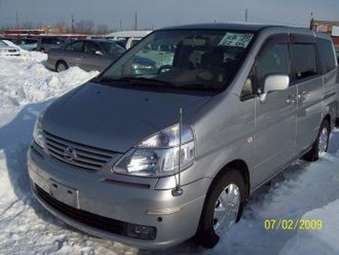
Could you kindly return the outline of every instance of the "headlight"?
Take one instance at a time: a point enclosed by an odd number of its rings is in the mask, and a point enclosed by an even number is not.
[[[33,138],[35,143],[37,144],[42,148],[46,147],[45,146],[44,141],[43,131],[42,128],[41,121],[43,114],[40,114],[35,123],[33,134]]]
[[[172,175],[178,172],[179,158],[179,126],[178,124],[159,132],[144,140],[137,146],[128,152],[118,161],[113,170],[117,173],[141,176],[161,176]],[[188,167],[193,163],[195,146],[193,132],[191,128],[183,126],[181,133],[181,138],[180,165],[182,170]]]

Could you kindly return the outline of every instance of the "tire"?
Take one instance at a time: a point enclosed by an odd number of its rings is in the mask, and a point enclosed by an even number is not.
[[[239,221],[244,203],[247,198],[246,186],[243,177],[239,171],[232,169],[226,169],[226,172],[220,176],[217,176],[215,180],[212,184],[206,197],[205,202],[201,216],[198,229],[195,237],[195,241],[200,245],[204,247],[209,249],[214,247],[218,242],[223,233],[224,233],[235,223]],[[226,190],[227,187],[231,189],[231,185],[235,185],[239,193],[238,204],[236,201],[233,210],[225,210],[232,215],[230,218],[233,221],[223,221],[227,224],[220,227],[215,214],[216,210],[219,209],[220,204],[221,204],[219,199],[222,194],[227,194],[231,197],[231,191]]]
[[[56,72],[60,72],[64,71],[68,69],[68,65],[63,61],[58,61],[55,68]]]
[[[324,120],[321,125],[316,141],[314,142],[310,151],[305,154],[302,158],[302,159],[306,161],[313,162],[318,160],[321,154],[327,152],[329,144],[329,139],[331,130],[330,128],[330,124],[328,120]],[[323,144],[324,140],[322,139],[326,139],[324,146]]]

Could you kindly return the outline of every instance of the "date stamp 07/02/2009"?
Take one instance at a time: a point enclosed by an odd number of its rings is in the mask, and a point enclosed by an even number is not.
[[[319,231],[323,229],[324,228],[324,224],[322,220],[316,219],[265,219],[264,222],[264,227],[266,231],[279,231],[277,230],[284,231]]]

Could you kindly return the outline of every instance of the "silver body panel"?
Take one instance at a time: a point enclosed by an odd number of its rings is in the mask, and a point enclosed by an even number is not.
[[[71,92],[51,105],[45,114],[42,123],[46,131],[72,141],[113,151],[118,155],[100,171],[90,172],[58,161],[33,144],[29,152],[29,172],[34,183],[37,175],[47,180],[52,179],[71,187],[79,191],[79,207],[96,214],[133,223],[153,226],[157,226],[157,238],[153,241],[143,241],[110,234],[90,227],[70,219],[42,202],[48,210],[68,223],[92,234],[144,248],[162,248],[179,243],[193,236],[197,229],[206,194],[215,176],[230,162],[239,161],[246,163],[249,173],[249,189],[251,193],[278,173],[294,160],[311,147],[317,136],[321,121],[328,115],[333,123],[336,117],[338,96],[337,98],[336,70],[301,83],[297,83],[286,90],[270,93],[267,97],[267,101],[263,104],[257,96],[245,101],[240,100],[241,91],[259,52],[266,40],[275,34],[305,33],[313,37],[312,32],[298,29],[278,27],[262,29],[259,34],[248,56],[231,85],[222,93],[212,96],[163,93],[108,87],[92,84],[85,85]],[[184,122],[193,128],[196,143],[194,164],[181,173],[181,178],[184,191],[183,196],[173,197],[170,191],[175,187],[177,176],[157,178],[143,178],[114,174],[111,170],[112,165],[124,153],[137,144],[144,138],[175,123],[179,107],[184,109]],[[157,222],[157,215],[146,215],[146,210],[180,208],[180,210],[165,216],[162,222]],[[296,98],[295,103],[286,103],[290,95]],[[147,185],[149,189],[142,189],[137,185]],[[102,180],[109,179],[110,183]]]

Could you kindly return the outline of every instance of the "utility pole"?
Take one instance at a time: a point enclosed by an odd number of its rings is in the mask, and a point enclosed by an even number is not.
[[[16,28],[19,28],[19,15],[17,11],[16,13],[16,18],[15,16],[16,22]]]
[[[313,30],[314,22],[314,16],[313,12],[311,12],[310,17],[310,29]]]
[[[135,12],[134,28],[134,30],[138,30],[138,14],[139,13]]]
[[[245,18],[244,16],[245,20],[246,24],[248,21],[248,8],[246,8],[245,11]]]
[[[74,24],[75,24],[74,16],[72,13],[71,20],[71,30],[73,34],[75,32],[75,28]]]

